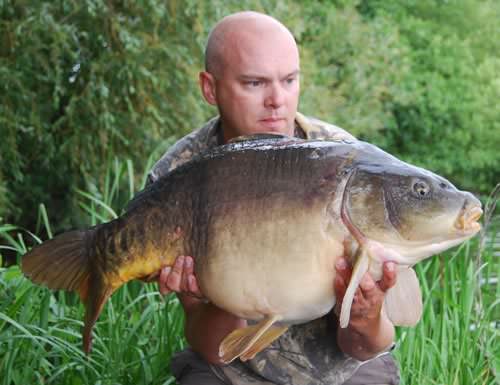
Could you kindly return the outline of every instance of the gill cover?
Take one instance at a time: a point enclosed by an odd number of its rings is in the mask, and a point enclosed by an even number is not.
[[[348,326],[355,293],[364,275],[369,272],[375,280],[381,280],[384,261],[401,261],[403,257],[396,252],[386,247],[381,243],[367,238],[361,230],[354,225],[350,215],[351,205],[350,195],[353,190],[353,182],[358,174],[358,170],[354,170],[350,174],[343,197],[341,211],[341,217],[344,224],[358,244],[358,250],[355,256],[351,278],[342,302],[340,317],[340,325],[343,329]],[[398,276],[395,285],[386,293],[383,308],[386,314],[393,324],[399,326],[413,326],[420,320],[422,312],[422,301],[420,287],[414,270],[410,266],[399,265],[398,270]],[[366,185],[368,191],[375,193],[378,185],[375,179]],[[382,226],[387,226],[385,219],[371,224]],[[380,215],[380,211],[375,211],[374,216]],[[364,215],[371,217],[365,210]],[[384,201],[379,199],[379,205]],[[361,188],[358,183],[357,189]],[[367,198],[364,203],[368,202]]]

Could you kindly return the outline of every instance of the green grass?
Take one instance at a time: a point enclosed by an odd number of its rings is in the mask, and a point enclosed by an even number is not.
[[[83,309],[74,296],[61,293],[54,294],[41,288],[35,287],[22,277],[17,267],[2,270],[0,277],[3,286],[0,313],[0,362],[0,384],[32,384],[36,383],[59,384],[168,384],[174,382],[169,372],[169,361],[173,352],[183,347],[182,328],[183,317],[177,300],[172,296],[163,299],[153,287],[130,284],[119,290],[107,304],[96,326],[92,354],[87,358],[81,350],[81,336]]]
[[[498,285],[483,284],[480,288],[480,277],[498,277],[500,272],[500,263],[485,255],[485,263],[478,270],[473,258],[474,248],[469,242],[457,251],[444,254],[440,257],[420,264],[416,268],[421,285],[424,302],[424,315],[420,323],[414,328],[398,328],[398,346],[395,352],[402,374],[402,384],[441,384],[445,385],[486,384],[500,384],[500,351],[498,322],[499,318],[499,300]]]
[[[168,384],[176,383],[169,371],[170,358],[174,352],[184,348],[182,308],[174,295],[163,297],[158,293],[156,284],[129,283],[118,290],[107,303],[95,327],[92,354],[86,358],[81,348],[81,332],[83,325],[84,309],[75,293],[53,292],[34,285],[23,276],[18,266],[0,269],[0,385],[27,384]],[[137,187],[131,162],[120,163],[115,160],[110,164],[101,189],[90,185],[91,193],[79,191],[80,205],[87,216],[87,224],[94,224],[112,219],[133,195]],[[41,242],[38,237],[14,226],[0,224],[0,235],[10,244],[6,246],[21,255],[26,253],[26,243]],[[45,206],[40,205],[39,222],[50,238],[53,234]],[[146,173],[137,182],[140,189],[144,185]],[[149,160],[146,170],[152,165]]]
[[[17,266],[0,269],[0,385],[27,384],[168,384],[176,383],[169,371],[170,358],[174,352],[184,347],[182,310],[175,296],[162,297],[157,291],[157,285],[132,282],[119,289],[107,303],[94,329],[93,353],[87,358],[81,350],[81,331],[83,324],[83,307],[75,294],[52,291],[34,285],[24,277]],[[500,384],[500,346],[499,342],[500,288],[498,284],[485,282],[490,278],[500,277],[499,257],[495,257],[491,239],[479,254],[477,238],[456,249],[417,265],[416,269],[420,279],[425,306],[423,318],[415,328],[402,328],[398,330],[398,343],[395,353],[400,366],[403,385],[426,384],[461,385]],[[101,189],[91,185],[88,192],[79,191],[81,207],[91,224],[106,221],[116,216],[138,187],[144,184],[144,175],[136,181],[131,162],[122,163],[115,161],[110,164]],[[40,240],[34,235],[10,225],[0,223],[0,234],[20,256],[25,252],[27,243]],[[38,221],[47,234],[51,235],[50,217],[42,204]],[[499,223],[490,226],[490,236],[500,235]]]
[[[417,265],[416,269],[421,286],[424,303],[424,313],[421,321],[415,328],[399,328],[398,333],[398,345],[395,354],[401,370],[403,385],[422,384],[459,385],[500,384],[500,287],[496,280],[500,275],[500,258],[493,253],[500,252],[500,246],[495,250],[493,246],[496,242],[500,243],[500,220],[490,224],[484,244],[480,249],[478,237],[442,255],[423,262]]]

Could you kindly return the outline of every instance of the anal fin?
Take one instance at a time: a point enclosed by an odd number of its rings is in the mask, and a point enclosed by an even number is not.
[[[282,316],[274,315],[265,318],[257,324],[234,330],[234,331],[224,338],[219,348],[219,356],[224,363],[229,363],[240,356],[244,360],[252,358],[259,352],[286,331],[287,327],[272,326],[275,322],[280,320]]]
[[[394,325],[401,326],[414,326],[420,319],[423,311],[422,298],[419,283],[415,271],[411,268],[403,268],[398,271],[396,284],[388,290],[385,296],[384,309],[388,317]]]

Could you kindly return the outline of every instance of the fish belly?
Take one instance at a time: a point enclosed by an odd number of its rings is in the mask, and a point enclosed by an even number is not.
[[[216,215],[211,227],[208,248],[204,257],[197,261],[197,276],[202,290],[209,299],[218,306],[243,318],[257,320],[266,316],[278,314],[282,317],[282,322],[291,323],[301,323],[320,317],[329,312],[335,303],[334,287],[335,267],[335,260],[344,253],[342,241],[332,233],[332,225],[325,216],[324,210],[299,210],[288,202],[279,202],[270,209],[269,202],[256,201],[252,204],[248,202],[241,206],[223,210],[225,214]]]

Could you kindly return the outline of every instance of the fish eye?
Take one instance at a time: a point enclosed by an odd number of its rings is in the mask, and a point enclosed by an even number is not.
[[[440,182],[439,186],[443,189],[447,189],[448,187],[448,185],[446,183],[442,182]]]
[[[420,181],[416,181],[413,185],[413,192],[420,198],[425,198],[429,196],[430,192],[430,187],[426,182],[419,180]]]

